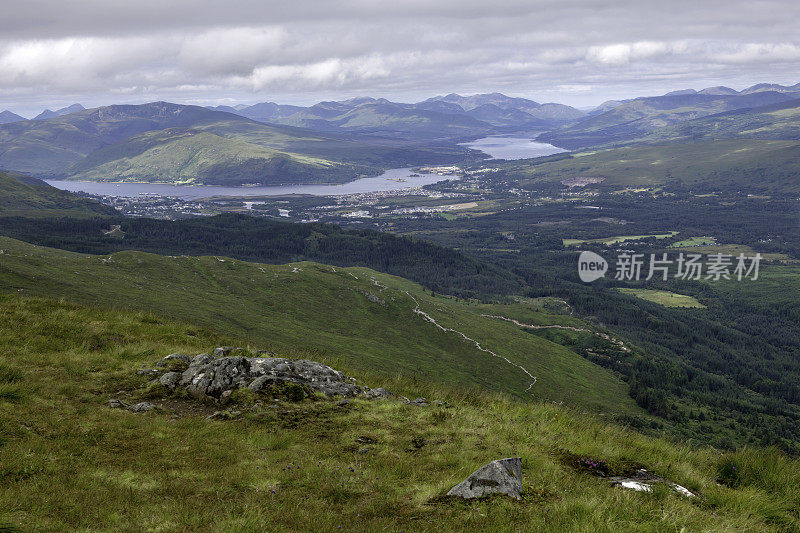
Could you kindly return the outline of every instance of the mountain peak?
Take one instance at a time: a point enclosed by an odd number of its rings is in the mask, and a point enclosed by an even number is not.
[[[5,124],[27,120],[27,119],[8,110],[3,110],[5,111],[0,112],[0,124]]]
[[[76,103],[69,106],[61,108],[55,111],[46,108],[43,112],[36,116],[33,120],[45,120],[81,111],[85,110],[84,106],[78,103]]]

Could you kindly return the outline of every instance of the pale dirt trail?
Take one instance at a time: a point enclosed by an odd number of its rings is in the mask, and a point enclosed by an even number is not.
[[[483,317],[502,320],[510,322],[518,326],[530,329],[561,329],[579,332],[586,332],[597,336],[609,341],[618,346],[625,352],[629,352],[631,350],[621,341],[604,333],[598,332],[585,328],[579,328],[571,326],[557,325],[539,325],[525,324],[513,319],[507,317],[495,315],[482,314]]]
[[[478,350],[487,353],[496,358],[500,359],[524,372],[532,381],[524,391],[529,392],[538,379],[534,376],[524,367],[511,361],[507,358],[481,346],[479,342],[467,336],[463,333],[454,329],[445,327],[441,325],[433,318],[428,314],[422,310],[416,298],[407,291],[404,291],[413,301],[415,305],[414,312],[443,331],[454,333],[460,336],[465,340],[473,343]]]

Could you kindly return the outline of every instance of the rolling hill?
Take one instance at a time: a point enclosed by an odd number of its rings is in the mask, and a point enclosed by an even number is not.
[[[796,140],[800,139],[800,99],[793,99],[785,102],[753,108],[748,108],[716,114],[658,129],[638,139],[637,142],[650,143],[675,142],[692,142],[722,139],[775,139]]]
[[[798,98],[798,93],[769,91],[757,91],[744,94],[710,94],[706,93],[672,94],[656,97],[646,97],[622,102],[599,114],[595,114],[559,129],[544,133],[538,139],[570,150],[596,146],[613,146],[632,142],[660,128],[706,116],[739,109],[746,109],[781,103]]]
[[[23,216],[44,217],[65,216],[78,217],[119,216],[118,212],[114,209],[95,201],[79,197],[71,193],[57,189],[40,180],[19,173],[0,171],[0,216]]]
[[[603,178],[602,183],[592,186],[607,191],[628,188],[670,186],[686,187],[696,192],[709,192],[723,189],[743,191],[753,194],[797,194],[800,190],[800,181],[797,168],[800,168],[800,141],[733,139],[728,140],[659,144],[574,153],[573,157],[553,162],[510,162],[502,166],[516,179],[521,179],[526,186],[535,188],[539,185],[558,183],[565,179],[583,177]]]
[[[611,372],[596,365],[567,348],[531,334],[510,323],[488,318],[483,314],[506,314],[546,324],[565,324],[595,329],[577,320],[523,304],[500,306],[476,305],[450,298],[433,296],[412,282],[364,268],[342,268],[308,262],[277,265],[249,263],[222,257],[165,256],[129,251],[103,256],[86,255],[39,247],[7,238],[0,238],[3,260],[0,266],[0,289],[23,294],[66,298],[77,303],[151,312],[198,325],[277,352],[315,352],[348,366],[390,376],[401,372],[428,380],[501,391],[523,400],[550,399],[613,415],[634,415],[644,413],[627,394],[629,387]]]
[[[193,106],[156,102],[142,105],[118,105],[86,110],[46,120],[29,121],[0,125],[0,167],[41,176],[108,181],[128,180],[239,185],[246,184],[345,182],[362,175],[375,175],[383,169],[423,163],[445,163],[478,157],[478,153],[449,143],[391,142],[386,139],[331,133],[321,134],[305,129],[263,124],[234,114]]]

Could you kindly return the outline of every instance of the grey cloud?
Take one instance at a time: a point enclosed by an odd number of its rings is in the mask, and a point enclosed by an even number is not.
[[[368,94],[408,99],[444,92],[502,90],[515,94],[576,104],[687,86],[724,83],[740,87],[757,81],[792,82],[800,64],[800,42],[795,34],[800,5],[793,1],[731,2],[572,1],[437,1],[324,1],[286,2],[154,0],[80,0],[69,2],[30,0],[5,7],[0,24],[0,107],[23,110],[77,100],[89,105],[123,100],[136,101],[163,99],[203,102],[278,100],[308,101],[354,94]]]

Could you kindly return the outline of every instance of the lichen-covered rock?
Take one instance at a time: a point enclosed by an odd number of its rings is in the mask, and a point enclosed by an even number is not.
[[[140,413],[149,411],[155,408],[155,405],[149,402],[141,402],[132,406],[130,409],[133,412]]]
[[[248,387],[256,393],[271,385],[294,383],[308,387],[327,396],[342,396],[349,397],[361,394],[362,390],[356,385],[354,380],[326,365],[312,361],[277,358],[228,356],[216,358],[197,356],[182,374],[179,384],[185,387],[188,393],[197,399],[219,401],[225,391]]]
[[[394,394],[383,388],[377,388],[375,389],[369,389],[365,391],[365,396],[370,399],[392,398]]]
[[[165,387],[170,391],[174,391],[180,382],[182,375],[180,372],[167,372],[159,378],[159,383]]]
[[[426,398],[416,398],[416,399],[408,401],[407,403],[408,405],[417,406],[425,406],[429,405],[429,403]]]
[[[446,495],[468,499],[480,498],[494,494],[504,494],[516,499],[521,499],[522,479],[522,462],[519,457],[495,460],[477,470],[466,479],[451,489]]]
[[[157,367],[161,367],[168,366],[174,363],[184,363],[188,365],[191,361],[191,357],[185,354],[176,353],[172,354],[169,354],[156,364]]]

